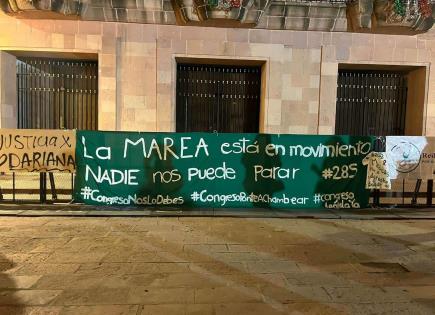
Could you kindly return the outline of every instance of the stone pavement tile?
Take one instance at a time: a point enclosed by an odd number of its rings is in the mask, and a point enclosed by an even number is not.
[[[131,269],[126,274],[139,274],[162,273],[181,273],[190,271],[190,263],[169,262],[171,263],[152,263],[140,262],[131,263]]]
[[[141,306],[141,312],[137,314],[140,315],[178,315],[182,314],[185,315],[215,315],[214,310],[214,305],[208,304],[194,304],[190,305],[184,304],[163,304],[161,305],[145,305]]]
[[[40,276],[24,276],[10,275],[0,274],[0,290],[9,289],[27,289],[33,286],[40,278]]]
[[[139,223],[137,222],[142,222],[142,218],[135,218],[135,220],[125,220],[124,218],[114,217],[108,217],[105,223],[108,227],[109,226],[112,231],[122,231],[126,232],[128,231],[132,231],[134,227]],[[153,218],[150,217],[146,219],[149,219],[151,222]]]
[[[374,262],[370,262],[354,263],[353,265],[356,269],[358,272],[369,273],[407,273],[408,271],[405,267],[398,263],[393,262],[375,261]]]
[[[68,239],[64,240],[61,238],[56,237],[40,238],[35,236],[30,238],[24,237],[21,238],[22,242],[20,244],[16,244],[15,250],[18,252],[30,254],[35,249],[39,247],[45,247],[47,252],[51,252],[62,246]]]
[[[88,237],[80,236],[78,237],[73,237],[66,243],[62,247],[62,251],[68,252],[96,250],[100,249],[106,251],[115,246],[122,246],[122,244],[119,244],[119,237],[108,236],[106,237]],[[125,248],[129,248],[127,245]]]
[[[408,286],[429,286],[435,284],[435,274],[430,274],[421,272],[391,273],[386,272],[382,273],[361,273],[357,273],[347,274],[340,274],[334,275],[338,277],[342,277],[350,282],[357,283],[364,285],[381,287]],[[319,280],[319,285],[328,285],[328,282]],[[337,285],[331,280],[330,285],[333,286]]]
[[[418,305],[421,308],[425,310],[431,310],[431,313],[429,314],[434,314],[435,312],[435,300],[433,299],[419,299],[414,302],[414,303]]]
[[[356,303],[350,304],[352,311],[352,315],[382,314],[407,315],[432,315],[435,313],[433,308],[432,308],[412,302],[403,302],[385,303],[380,302],[376,303]]]
[[[303,246],[297,245],[297,248],[293,249],[296,251],[303,252],[304,254],[303,260],[298,260],[297,263],[304,263],[308,265],[324,265],[348,263],[358,262],[358,257],[354,255],[354,253],[342,247],[336,246],[332,246],[328,244],[324,245],[315,245],[307,245]],[[336,254],[330,255],[332,251]]]
[[[104,262],[152,262],[156,263],[163,262],[189,262],[189,258],[182,257],[187,255],[182,253],[162,252],[147,252],[140,249],[135,250],[117,251],[111,251],[101,260]]]
[[[3,252],[0,256],[0,262],[9,262],[15,264],[24,263],[22,262],[28,261],[28,259],[32,257],[32,254],[26,253],[5,253]]]
[[[260,256],[255,252],[216,252],[218,253],[213,253],[212,260],[216,260],[228,262],[238,262],[243,261],[245,262],[258,261],[262,260],[262,257],[258,257]]]
[[[107,252],[98,252],[94,251],[88,252],[70,252],[58,251],[60,252],[55,252],[46,259],[46,263],[96,263],[102,261],[107,254]]]
[[[31,238],[23,237],[11,237],[6,235],[4,236],[0,235],[0,249],[1,253],[7,254],[12,253],[23,253],[23,251],[25,244],[31,240]]]
[[[45,305],[53,301],[56,297],[60,295],[62,291],[58,290],[2,290],[0,293],[0,305]]]
[[[126,300],[130,304],[194,304],[194,290],[186,288],[155,288],[149,287],[140,286],[136,287],[131,287],[127,290],[123,290],[129,292]]]
[[[246,303],[257,302],[263,302],[263,295],[257,288],[253,287],[235,286],[230,287],[225,287],[203,288],[195,289],[195,303],[203,304],[216,303],[237,303],[242,302]]]
[[[101,277],[100,280],[99,286],[103,287],[112,288],[125,288],[145,286],[150,287],[156,288],[163,287],[172,287],[170,286],[164,286],[165,279],[172,274],[154,273],[149,273],[147,274],[125,275],[113,275]],[[179,285],[175,287],[180,287]]]
[[[435,240],[431,241],[426,241],[423,243],[415,245],[408,246],[408,248],[414,252],[420,252],[433,251],[435,248]]]
[[[136,304],[134,303],[129,303],[127,300],[129,295],[128,290],[125,290],[125,288],[108,288],[96,287],[98,288],[80,289],[71,289],[63,290],[51,304],[54,305],[72,306],[74,305],[78,306],[93,305],[108,305],[117,304],[121,305],[130,304]]]
[[[131,273],[134,267],[132,263],[83,263],[85,264],[80,264],[74,274],[81,275],[94,276],[117,275],[121,275]]]
[[[71,238],[56,237],[58,238],[35,238],[25,244],[29,251],[29,252],[34,253],[49,253],[55,251],[55,250],[60,248],[64,249],[65,244],[69,242]]]
[[[283,304],[265,303],[232,303],[215,305],[216,315],[270,315],[280,314],[299,315],[305,314],[314,315],[349,315],[353,314],[350,305],[333,303],[303,303],[298,302],[294,303]]]
[[[0,220],[0,226],[3,227],[11,226],[19,229],[25,227],[38,227],[44,225],[51,220],[49,218],[42,217],[38,218],[28,218],[22,217],[24,218],[10,217],[1,217]]]
[[[63,307],[59,315],[134,315],[138,314],[139,305],[93,305],[91,306],[73,306]]]
[[[55,289],[59,290],[64,289],[85,289],[94,287],[98,287],[102,283],[106,276],[92,276],[80,274],[63,274],[62,276],[56,275],[44,275],[34,284],[33,289]]]
[[[47,222],[45,222],[44,227],[48,228],[57,229],[62,230],[60,229],[65,229],[77,231],[83,230],[94,231],[94,227],[101,225],[104,227],[109,218],[100,218],[84,217],[86,218],[80,217],[70,217],[66,218],[62,217],[54,217],[50,218],[47,218]],[[31,218],[34,220],[40,218]]]
[[[310,273],[314,272],[327,273],[352,273],[357,272],[357,270],[352,263],[348,263],[326,264],[322,265],[324,264],[319,263],[316,265],[309,265],[298,263],[297,264],[302,273],[308,272]]]
[[[435,301],[435,283],[431,284],[433,285],[415,286],[401,286],[396,288],[402,290],[413,299],[415,300],[422,299],[430,300],[430,299]]]
[[[387,244],[383,245],[379,244],[370,244],[364,243],[366,244],[352,244],[350,245],[354,251],[353,255],[359,259],[357,260],[364,261],[375,261],[381,259],[406,255],[415,254],[415,251],[413,251],[405,245],[397,245]]]
[[[360,285],[356,285],[351,287],[334,287],[324,286],[324,288],[330,297],[333,302],[338,303],[372,303],[405,302],[410,302],[410,297],[404,291],[399,288],[389,288],[387,289],[379,287],[369,287]]]
[[[287,314],[292,314],[297,315],[301,314],[318,315],[353,315],[353,310],[349,304],[329,303],[303,303],[297,302],[295,303],[291,303],[287,305],[287,310],[288,308]]]
[[[38,227],[30,227],[20,228],[18,227],[10,231],[4,232],[0,232],[0,237],[15,237],[23,239],[26,238],[30,239],[37,238],[51,238],[68,237],[67,232],[69,231],[48,228],[44,226]],[[22,218],[17,218],[18,220]]]
[[[329,296],[322,287],[318,286],[289,286],[281,288],[274,286],[268,286],[260,289],[264,296],[268,298],[279,302],[280,303],[305,302],[306,303],[327,303],[332,301]]]
[[[54,306],[0,306],[0,314],[9,315],[61,315],[62,309],[62,307]]]
[[[22,267],[22,265],[20,264],[15,264],[9,261],[10,262],[0,262],[0,271],[7,276],[12,275],[19,271]]]
[[[20,267],[17,271],[14,272],[15,275],[36,275],[55,274],[59,274],[72,273],[79,269],[80,265],[78,264],[72,264],[68,263],[60,264],[53,264],[45,262],[41,264],[28,264],[26,263]]]
[[[159,223],[161,218],[157,217],[148,217],[144,218],[136,218],[133,220],[128,220],[128,221],[123,218],[109,218],[108,222],[111,228],[115,231],[126,231],[124,230],[139,232],[143,231],[145,232],[156,227],[161,225],[157,224]],[[131,227],[128,229],[126,229],[126,223]]]
[[[239,244],[224,244],[228,247],[227,251],[230,252],[253,252],[251,251],[258,252],[258,253],[268,251],[273,254],[278,253],[286,252],[288,246],[293,246],[291,245],[283,245],[279,246],[273,245],[259,245],[251,244],[253,245]],[[212,245],[204,245],[207,246],[214,246]]]
[[[316,286],[314,285],[321,286],[325,285],[336,286],[345,286],[353,284],[358,282],[353,280],[354,274],[350,273],[335,273],[307,272],[293,272],[291,273],[284,273],[283,276],[285,277],[286,281],[289,286],[305,286],[303,285],[311,286],[309,285]]]
[[[128,276],[122,279],[127,287],[134,286],[144,286],[156,288],[195,288],[212,287],[217,285],[216,281],[212,279],[207,278],[207,276],[194,273],[172,273],[168,274],[158,273],[153,274]],[[103,284],[106,285],[108,281],[104,281]]]
[[[287,283],[283,274],[279,273],[257,274],[253,273],[247,274],[239,273],[241,274],[236,274],[226,275],[222,277],[226,285],[230,286],[235,284],[247,287],[257,287],[259,288],[272,285],[278,287],[282,287],[280,288],[286,287]]]
[[[413,253],[409,255],[405,255],[393,257],[390,258],[391,261],[394,261],[403,264],[417,264],[421,262],[421,263],[426,264],[424,263],[429,263],[435,259],[435,256],[432,250],[425,250],[423,251],[418,251]]]
[[[219,304],[215,306],[215,315],[273,315],[292,314],[287,312],[287,306],[279,304],[270,304],[262,302],[244,303],[240,302],[231,303]]]
[[[245,272],[250,273],[246,266],[245,262],[232,262],[231,264],[227,264],[223,262],[199,262],[197,263],[189,263],[188,265],[190,270],[194,272],[200,271],[204,271],[219,274],[237,274],[241,272]]]
[[[230,251],[229,247],[233,245],[221,244],[186,244],[184,245],[183,246],[183,251],[197,251],[202,252],[206,251],[211,252],[217,252],[221,253]],[[234,250],[237,252],[241,252],[243,251]]]
[[[258,287],[272,285],[284,287],[286,283],[283,276],[279,274],[232,274],[222,275],[210,274],[206,273],[171,273],[167,274],[161,273],[155,273],[135,275],[113,276],[106,276],[100,281],[100,286],[117,288],[118,287],[145,286],[155,288],[211,288],[224,285],[230,286],[237,285],[252,287]],[[37,288],[40,288],[39,282]]]
[[[414,272],[418,272],[425,271],[423,272],[428,273],[432,274],[435,273],[435,268],[434,259],[427,258],[423,257],[419,259],[414,258],[410,257],[409,259],[400,259],[399,261],[404,267],[410,271]]]
[[[286,273],[297,272],[301,270],[296,263],[288,261],[282,260],[278,260],[276,261],[261,261],[247,262],[246,264],[247,268],[250,273]]]

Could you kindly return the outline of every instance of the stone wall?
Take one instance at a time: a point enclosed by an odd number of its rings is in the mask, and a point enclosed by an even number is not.
[[[97,53],[99,58],[99,129],[108,130],[175,131],[175,58],[189,57],[260,60],[266,62],[264,98],[262,106],[263,117],[260,130],[271,133],[317,133],[330,134],[334,133],[337,74],[339,63],[429,66],[433,58],[432,51],[435,47],[432,33],[415,36],[405,36],[341,33],[335,33],[209,28],[93,22],[29,20],[12,18],[0,13],[0,50],[51,51],[81,53]],[[425,116],[426,134],[435,136],[435,75],[430,71],[428,78],[427,108]]]
[[[15,67],[16,60],[15,56],[2,51],[0,51],[0,127],[5,128],[17,128],[17,111],[16,80],[16,65]],[[0,41],[1,44],[1,38]]]

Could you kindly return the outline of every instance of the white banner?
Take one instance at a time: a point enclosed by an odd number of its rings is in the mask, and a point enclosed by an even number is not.
[[[390,179],[435,179],[435,137],[413,136],[391,136],[386,138],[386,150]]]
[[[74,172],[75,168],[75,157],[76,135],[74,130],[58,130],[36,129],[0,129],[0,172],[13,172],[17,171],[36,172],[64,171],[69,172]]]

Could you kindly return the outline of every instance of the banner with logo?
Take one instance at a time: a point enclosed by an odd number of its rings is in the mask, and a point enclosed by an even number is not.
[[[367,173],[362,161],[372,148],[373,137],[298,135],[180,133],[99,132],[93,131],[77,131],[75,200],[86,204],[197,207],[242,207],[285,208],[358,208],[367,206],[369,192],[364,188]]]
[[[0,129],[0,172],[14,172],[18,171],[37,172],[62,171],[73,172],[75,169],[75,146],[76,144],[75,131],[71,130],[48,130],[26,129]]]
[[[435,137],[413,136],[391,136],[386,138],[386,151],[389,168],[390,179],[435,179]]]

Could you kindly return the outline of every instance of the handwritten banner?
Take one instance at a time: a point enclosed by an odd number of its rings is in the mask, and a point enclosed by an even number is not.
[[[390,179],[435,179],[435,137],[413,136],[390,136],[386,138],[386,150]]]
[[[368,191],[364,189],[366,177],[366,167],[362,165],[362,160],[371,150],[373,138],[369,137],[293,135],[237,134],[109,132],[77,131],[77,172],[74,195],[76,201],[91,204],[194,207],[255,207],[278,208],[357,208],[366,206],[368,202]]]
[[[0,129],[0,172],[13,172],[18,171],[37,172],[62,171],[73,172],[75,169],[75,150],[76,142],[75,131],[69,130],[48,130],[26,129]]]

